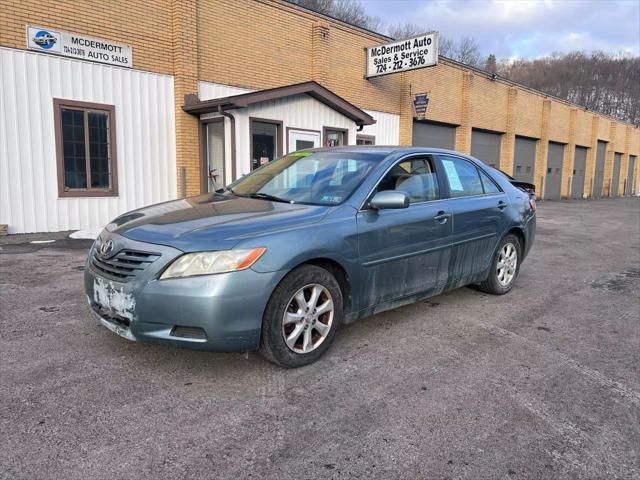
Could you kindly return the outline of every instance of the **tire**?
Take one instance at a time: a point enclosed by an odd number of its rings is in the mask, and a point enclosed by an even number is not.
[[[292,271],[281,281],[272,294],[268,302],[263,317],[261,337],[260,352],[269,361],[286,368],[300,367],[314,362],[328,350],[335,337],[336,331],[343,318],[343,299],[340,287],[333,275],[323,268],[312,265],[302,265]],[[289,345],[285,339],[285,335],[289,340]],[[298,296],[302,290],[303,297]],[[334,309],[329,311],[330,306]]]
[[[522,257],[521,253],[522,251],[520,241],[516,235],[512,234],[507,234],[502,238],[494,255],[487,279],[479,284],[479,289],[487,293],[498,295],[502,295],[508,293],[513,287],[519,271]],[[505,249],[508,245],[512,246],[515,252],[515,268],[509,268],[508,263],[499,270],[499,262],[504,262]],[[501,277],[501,270],[506,270],[506,275]],[[506,281],[509,276],[510,280]]]

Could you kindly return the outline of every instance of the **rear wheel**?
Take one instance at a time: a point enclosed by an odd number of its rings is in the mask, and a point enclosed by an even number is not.
[[[502,239],[494,256],[488,277],[479,285],[480,289],[488,293],[499,295],[508,293],[513,287],[513,285],[519,271],[521,255],[521,246],[517,235],[509,234]]]
[[[328,349],[334,338],[337,327],[342,320],[342,295],[338,282],[328,271],[313,265],[303,265],[290,272],[275,289],[267,305],[263,319],[260,351],[265,358],[281,366],[288,367],[298,367],[314,362]]]

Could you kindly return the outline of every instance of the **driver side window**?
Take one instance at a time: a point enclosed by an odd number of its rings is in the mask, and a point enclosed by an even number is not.
[[[394,190],[403,191],[409,195],[410,203],[415,203],[439,199],[439,190],[436,176],[431,157],[415,157],[400,162],[393,166],[378,185],[376,192],[388,190]]]

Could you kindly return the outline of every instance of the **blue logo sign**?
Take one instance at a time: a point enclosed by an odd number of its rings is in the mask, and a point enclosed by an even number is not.
[[[38,45],[41,49],[49,49],[53,47],[57,41],[56,37],[47,31],[43,30],[37,32],[33,38],[34,43]]]
[[[414,100],[414,108],[417,115],[422,115],[426,112],[429,101],[428,95],[424,94],[415,95]]]

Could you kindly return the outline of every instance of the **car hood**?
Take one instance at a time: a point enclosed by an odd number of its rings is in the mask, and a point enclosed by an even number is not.
[[[222,195],[214,193],[167,202],[147,207],[124,214],[114,220],[105,228],[109,231],[117,233],[133,240],[170,246],[187,252],[193,251],[230,249],[243,239],[287,229],[300,227],[320,221],[326,215],[330,207],[293,204],[241,197]]]

